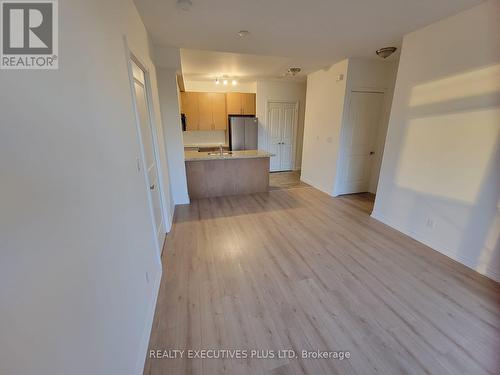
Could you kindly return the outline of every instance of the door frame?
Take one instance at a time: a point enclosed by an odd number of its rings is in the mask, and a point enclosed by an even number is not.
[[[166,213],[165,206],[163,183],[163,175],[159,155],[158,138],[157,131],[154,120],[154,113],[152,100],[150,74],[146,64],[129,47],[125,38],[126,61],[131,91],[132,107],[134,113],[139,151],[139,156],[137,159],[137,167],[139,174],[142,170],[144,185],[147,195],[152,228],[152,232],[157,255],[157,260],[161,266],[162,244],[159,243],[159,239],[157,235],[157,225],[154,213],[153,203],[150,191],[148,174],[140,126],[140,117],[137,108],[137,101],[134,84],[135,80],[133,76],[132,63],[135,63],[144,73],[146,102],[148,110],[149,125],[151,130],[152,136],[153,153],[157,170],[157,180],[160,197],[160,210],[162,218],[162,225],[160,229],[164,240],[166,235],[166,229],[169,222],[169,217]]]
[[[269,140],[269,135],[268,137],[269,131],[270,117],[269,112],[271,103],[287,104],[291,104],[295,106],[295,117],[293,127],[292,155],[292,169],[293,171],[297,170],[296,165],[296,153],[297,149],[296,145],[297,141],[298,125],[299,105],[299,101],[289,100],[278,100],[268,99],[266,103],[266,124],[265,128],[266,132],[265,138],[266,150],[270,153]]]
[[[345,164],[345,153],[346,149],[345,140],[345,133],[350,120],[349,115],[351,105],[352,93],[358,92],[361,93],[366,93],[383,94],[383,105],[385,108],[385,102],[387,99],[387,95],[388,89],[386,88],[366,86],[354,86],[349,89],[346,98],[345,105],[343,110],[342,123],[340,135],[340,144],[336,166],[336,172],[333,196],[338,196],[344,194],[340,189],[340,179],[346,167]],[[379,118],[378,129],[380,129],[383,111],[381,113],[381,117]],[[377,132],[377,138],[379,135]]]

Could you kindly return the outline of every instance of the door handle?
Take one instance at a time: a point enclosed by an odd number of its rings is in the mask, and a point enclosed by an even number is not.
[[[154,190],[155,186],[155,184],[151,184],[153,185],[150,185],[149,189],[150,187],[150,190]]]

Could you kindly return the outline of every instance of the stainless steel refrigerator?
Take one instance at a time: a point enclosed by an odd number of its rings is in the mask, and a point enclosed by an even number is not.
[[[229,116],[229,141],[231,150],[257,150],[258,138],[258,121],[256,117],[252,116]]]

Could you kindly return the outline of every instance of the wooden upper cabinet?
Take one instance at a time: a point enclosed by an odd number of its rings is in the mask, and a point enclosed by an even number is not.
[[[255,115],[256,113],[256,95],[252,93],[243,93],[242,95],[241,93],[242,109],[242,114],[245,115]]]
[[[241,111],[242,110],[241,103],[241,93],[231,92],[226,94],[227,114],[230,115],[238,115],[242,114]]]
[[[227,118],[226,103],[226,99],[225,94],[221,93],[212,93],[212,106],[213,122],[214,130],[227,130]]]
[[[213,130],[213,125],[212,102],[212,93],[198,93],[199,118],[199,130]]]
[[[256,95],[253,93],[225,93],[191,92],[181,92],[181,111],[186,115],[186,120],[187,130],[227,130],[227,119],[228,115],[256,115]]]
[[[251,93],[236,93],[232,92],[226,94],[227,110],[228,115],[255,115],[256,111],[255,104],[255,94]]]
[[[191,131],[194,130],[198,130],[199,124],[199,116],[198,99],[197,97],[198,93],[192,92],[181,92],[181,112],[185,114],[186,118],[186,129]]]
[[[185,114],[186,118],[186,125],[187,130],[198,130],[202,131],[211,130],[227,130],[227,124],[226,97],[224,93],[192,92],[181,92],[181,112]]]

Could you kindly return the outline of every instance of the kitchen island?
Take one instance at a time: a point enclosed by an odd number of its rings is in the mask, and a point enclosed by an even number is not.
[[[257,150],[247,150],[243,151],[205,152],[185,151],[185,160],[188,190],[190,198],[193,199],[232,195],[245,194],[267,191],[269,186],[269,170],[270,158],[273,154]]]

